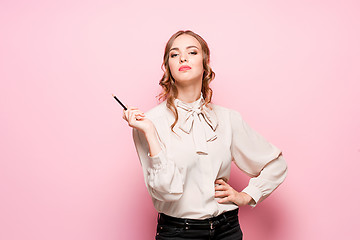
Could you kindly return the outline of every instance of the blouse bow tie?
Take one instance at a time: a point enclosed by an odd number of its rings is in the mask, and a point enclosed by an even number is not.
[[[205,106],[203,98],[194,103],[196,105],[191,106],[175,98],[175,104],[180,110],[185,112],[179,114],[179,128],[183,131],[188,134],[193,130],[193,137],[197,154],[198,153],[203,154],[208,154],[207,147],[207,142],[214,141],[217,137],[215,131],[218,125],[217,117],[213,111],[209,109]]]

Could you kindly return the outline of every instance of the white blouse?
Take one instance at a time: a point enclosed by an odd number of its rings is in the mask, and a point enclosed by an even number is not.
[[[162,149],[156,156],[150,157],[148,144],[143,133],[133,128],[133,138],[142,167],[146,185],[157,211],[172,216],[182,218],[203,219],[216,216],[226,211],[235,209],[239,206],[232,203],[220,204],[215,197],[215,180],[221,178],[227,181],[230,176],[231,161],[234,161],[238,168],[251,177],[248,186],[241,191],[250,195],[255,201],[254,206],[264,199],[284,181],[287,173],[287,165],[279,149],[270,143],[246,124],[238,112],[217,105],[211,104],[212,109],[205,107],[202,96],[196,102],[186,103],[176,99],[175,103],[180,119],[171,132],[171,125],[175,119],[174,115],[166,106],[166,100],[146,113],[145,116],[152,121],[157,131],[157,135]]]

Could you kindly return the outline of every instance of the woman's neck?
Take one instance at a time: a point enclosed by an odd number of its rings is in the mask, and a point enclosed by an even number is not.
[[[190,84],[176,84],[175,82],[178,92],[178,94],[176,98],[184,102],[189,103],[190,103],[194,102],[199,99],[201,95],[202,81],[203,80],[198,80],[200,81],[193,82]]]
[[[177,99],[178,99],[184,102],[189,103],[195,102],[197,100],[201,97],[201,86],[200,88],[197,86],[189,86],[187,87],[177,87],[178,93]]]

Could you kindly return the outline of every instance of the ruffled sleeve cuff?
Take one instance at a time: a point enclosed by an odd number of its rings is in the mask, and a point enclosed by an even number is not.
[[[174,162],[166,158],[166,153],[162,150],[157,155],[150,157],[150,154],[148,154],[150,161],[150,165],[148,169],[147,168],[148,174],[148,183],[152,196],[159,200],[164,201],[175,201],[179,199],[182,195],[183,191],[184,177],[182,172],[178,168]]]
[[[160,169],[162,165],[166,163],[166,160],[165,155],[163,150],[162,149],[159,153],[154,156],[150,156],[150,153],[148,153],[148,157],[151,159],[152,167],[152,168],[156,169]]]

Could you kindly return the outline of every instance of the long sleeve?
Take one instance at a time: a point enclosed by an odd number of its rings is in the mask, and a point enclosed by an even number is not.
[[[262,136],[252,129],[242,118],[240,114],[233,110],[231,113],[232,138],[231,149],[233,160],[238,167],[250,176],[252,177],[249,182],[249,185],[242,191],[250,195],[254,199],[255,203],[253,207],[270,195],[284,180],[287,174],[287,165],[282,155],[281,150],[270,143]]]
[[[176,165],[174,161],[172,161],[166,157],[166,151],[164,146],[162,144],[162,150],[155,156],[150,157],[148,144],[144,135],[144,134],[133,128],[133,138],[134,142],[137,152],[139,158],[142,166],[144,177],[147,188],[152,197],[160,201],[177,201],[182,195],[183,191],[184,177],[185,179],[184,173],[182,173]]]

